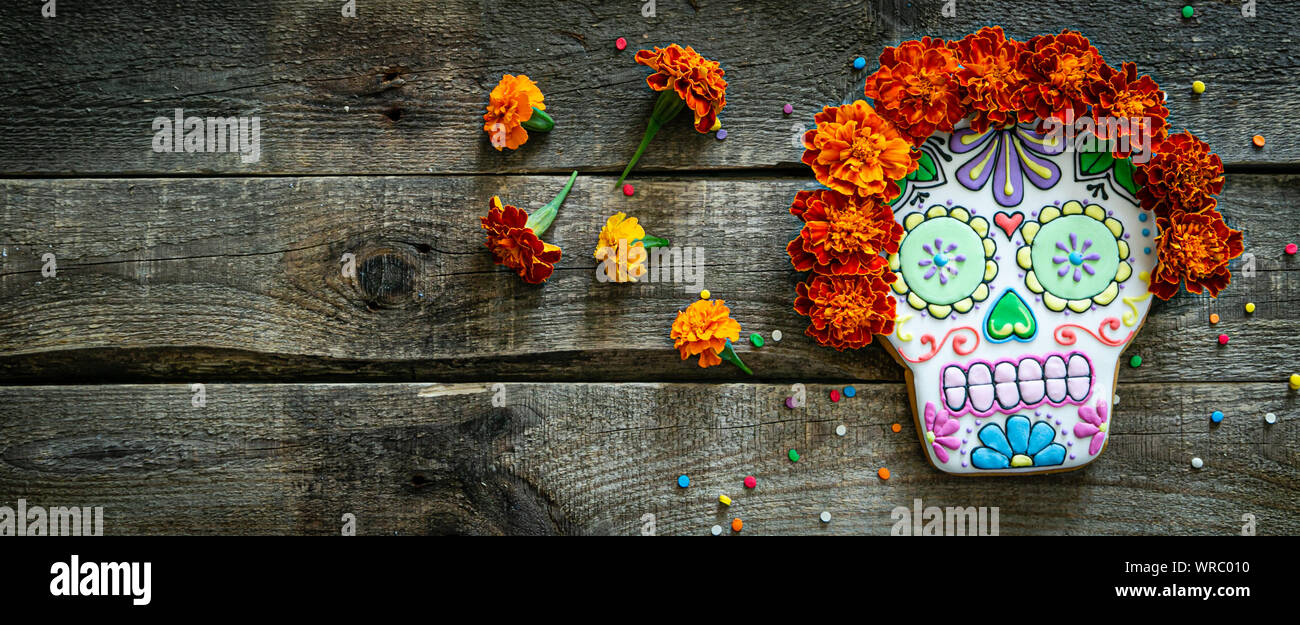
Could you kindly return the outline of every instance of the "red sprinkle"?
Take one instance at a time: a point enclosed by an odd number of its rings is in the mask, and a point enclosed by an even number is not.
[[[1218,337],[1218,341],[1220,345],[1226,345],[1229,341],[1229,336],[1226,334],[1220,334]]]
[[[615,43],[617,50],[621,51],[627,48],[627,42],[624,37],[617,38]]]
[[[754,476],[747,476],[744,480],[744,484],[746,488],[752,489],[756,487],[757,481]]]
[[[841,396],[840,391],[834,389],[830,391],[829,395],[832,402],[838,402]]]
[[[1293,243],[1286,245],[1285,250],[1286,254],[1291,255],[1295,255],[1299,249],[1296,243]]]
[[[634,188],[631,183],[624,184],[622,189],[625,196],[632,196],[634,193]]]

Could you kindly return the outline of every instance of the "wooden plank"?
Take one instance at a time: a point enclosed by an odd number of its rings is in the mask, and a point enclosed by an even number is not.
[[[741,354],[763,380],[901,380],[901,369],[877,346],[845,354],[817,346],[801,333],[807,321],[792,310],[797,275],[783,250],[800,226],[785,208],[806,179],[654,179],[630,199],[610,195],[611,177],[580,177],[546,239],[565,249],[558,269],[546,286],[530,286],[490,261],[477,220],[492,193],[525,207],[539,207],[562,186],[560,176],[10,180],[0,187],[0,376],[10,383],[177,380],[436,380],[441,381],[648,380],[739,380],[743,374],[731,366],[703,369],[680,360],[667,335],[673,319],[702,285],[727,302],[746,331],[782,330],[787,339],[758,350],[741,344]],[[1256,276],[1246,279],[1234,264],[1234,284],[1218,300],[1184,295],[1157,305],[1133,348],[1145,358],[1142,368],[1124,372],[1130,381],[1279,381],[1295,371],[1292,355],[1275,347],[1290,344],[1300,327],[1300,270],[1281,248],[1297,236],[1292,207],[1300,176],[1232,175],[1222,199],[1223,211],[1246,232],[1247,250],[1256,255]],[[592,252],[604,218],[617,210],[630,210],[655,234],[703,252],[703,282],[678,281],[625,286],[598,282]],[[58,275],[46,279],[41,272],[44,253],[55,253]],[[357,278],[344,278],[340,258],[355,253]],[[1214,339],[1222,331],[1233,337],[1225,349]],[[1212,310],[1224,318],[1216,327],[1205,322]],[[1241,310],[1247,300],[1259,306],[1252,316]]]
[[[799,167],[794,125],[809,125],[822,105],[861,95],[850,61],[859,54],[874,62],[884,46],[924,35],[958,38],[994,21],[1021,39],[1071,26],[1088,34],[1111,62],[1133,61],[1167,88],[1175,129],[1188,128],[1210,142],[1229,165],[1300,164],[1300,141],[1289,125],[1299,112],[1285,69],[1291,52],[1292,24],[1269,13],[1282,9],[1261,6],[1255,19],[1242,18],[1239,3],[1205,3],[1189,21],[1174,8],[1134,7],[1130,0],[1094,0],[1085,11],[1063,10],[1056,0],[965,2],[954,17],[943,16],[943,4],[886,0],[789,3],[784,0],[706,1],[660,0],[652,17],[642,16],[642,1],[401,0],[359,4],[357,19],[343,18],[340,0],[243,0],[204,4],[135,0],[66,4],[52,20],[40,17],[41,4],[9,2],[0,7],[0,116],[0,175],[158,173],[341,174],[620,171],[637,144],[654,99],[632,54],[639,48],[680,41],[723,63],[729,81],[726,142],[698,135],[684,121],[664,130],[640,163],[642,171]],[[262,159],[245,164],[232,154],[156,154],[151,150],[152,120],[180,108],[200,116],[260,116]],[[521,72],[539,81],[559,128],[512,153],[496,153],[480,128],[485,97],[501,74]],[[1195,97],[1189,89],[1193,79],[1207,83],[1207,93]],[[1260,133],[1269,140],[1262,151],[1251,146],[1250,136]],[[612,42],[623,35],[632,45],[617,52]],[[796,107],[792,117],[780,113],[786,102]]]
[[[193,407],[191,387],[183,384],[106,386],[0,387],[0,504],[105,506],[105,534],[337,534],[343,513],[355,513],[359,534],[641,533],[644,514],[654,514],[657,534],[702,534],[738,515],[746,521],[745,534],[889,534],[892,509],[921,498],[926,506],[997,506],[1002,534],[1239,534],[1243,514],[1255,514],[1260,535],[1300,533],[1300,405],[1282,383],[1123,384],[1106,452],[1089,468],[1069,473],[1019,478],[953,478],[930,467],[922,456],[901,383],[859,385],[857,397],[834,404],[825,399],[829,386],[808,385],[808,407],[792,411],[781,406],[790,386],[758,384],[480,384],[208,384],[205,407]],[[1205,415],[1217,407],[1229,415],[1215,427]],[[748,492],[740,483],[746,474],[758,477],[759,488]],[[682,472],[693,478],[689,490],[675,486]],[[1260,417],[1271,410],[1282,419],[1269,427]],[[728,510],[717,503],[719,492],[735,500]],[[835,517],[828,526],[816,520],[823,509]],[[875,476],[882,465],[893,473],[886,483]],[[788,448],[800,450],[798,464],[785,459]],[[1191,457],[1204,458],[1203,470],[1190,468]],[[842,423],[849,432],[842,438],[833,432]]]

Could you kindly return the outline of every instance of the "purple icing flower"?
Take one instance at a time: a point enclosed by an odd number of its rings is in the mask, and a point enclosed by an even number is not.
[[[1083,271],[1091,275],[1095,275],[1095,269],[1088,264],[1095,263],[1101,260],[1101,256],[1095,252],[1084,255],[1092,245],[1093,241],[1085,239],[1080,247],[1076,233],[1071,232],[1068,236],[1070,242],[1068,249],[1062,241],[1055,242],[1056,247],[1067,255],[1057,255],[1052,257],[1053,264],[1062,266],[1057,272],[1058,277],[1065,277],[1073,268],[1073,281],[1077,283],[1081,280]]]
[[[949,147],[954,154],[977,153],[957,171],[958,181],[969,190],[980,190],[992,177],[994,198],[1001,206],[1012,207],[1020,204],[1024,193],[1024,177],[1040,189],[1049,189],[1057,183],[1061,176],[1060,169],[1050,160],[1042,157],[1063,153],[1065,147],[1064,142],[1035,132],[1029,124],[1011,128],[988,131],[982,134],[976,134],[968,128],[956,131],[950,136]]]
[[[952,254],[957,248],[957,244],[949,243],[945,248],[942,239],[936,238],[932,248],[930,244],[923,244],[922,248],[931,258],[923,258],[917,261],[919,267],[930,267],[921,278],[928,280],[937,275],[941,285],[946,285],[949,276],[956,276],[959,270],[950,263],[954,262],[963,262],[967,259],[963,254]]]

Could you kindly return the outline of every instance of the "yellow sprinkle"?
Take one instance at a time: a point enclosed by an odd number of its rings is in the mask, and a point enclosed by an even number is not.
[[[706,300],[710,298],[711,294],[709,290],[705,289],[700,291],[699,297]]]
[[[732,504],[732,499],[725,495],[719,495],[719,502],[724,505],[729,506]]]
[[[714,123],[710,129],[710,131],[716,131],[720,129],[721,127],[721,123],[720,118],[716,118]]]
[[[1248,313],[1252,313],[1255,311],[1256,307],[1254,303],[1249,303],[1245,304],[1245,311]]]
[[[1205,83],[1199,80],[1197,80],[1192,83],[1192,88],[1194,93],[1199,94],[1204,93],[1206,89]]]
[[[1300,374],[1294,374],[1290,376],[1289,382],[1290,386],[1293,390],[1300,390]]]

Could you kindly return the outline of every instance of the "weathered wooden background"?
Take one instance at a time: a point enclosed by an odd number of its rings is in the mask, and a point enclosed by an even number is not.
[[[1300,262],[1281,250],[1299,239],[1300,141],[1293,135],[1296,16],[1280,3],[1257,3],[1255,18],[1242,17],[1238,2],[1197,3],[1197,18],[1182,20],[1174,3],[958,0],[956,18],[942,17],[942,2],[658,0],[649,18],[636,0],[601,3],[359,0],[356,19],[341,17],[342,0],[63,2],[54,18],[41,18],[39,2],[5,2],[0,17],[0,504],[105,506],[107,534],[338,533],[343,513],[355,513],[359,533],[640,533],[649,513],[659,534],[699,534],[740,515],[748,533],[888,533],[896,505],[999,506],[1002,533],[1231,534],[1253,513],[1260,534],[1300,534],[1300,406],[1284,380],[1300,369]],[[952,479],[927,466],[915,437],[900,368],[877,346],[844,354],[812,345],[791,305],[796,279],[782,249],[799,225],[785,210],[795,190],[813,185],[791,139],[821,105],[841,100],[861,77],[849,61],[921,34],[955,38],[994,22],[1021,38],[1070,26],[1086,32],[1110,60],[1132,60],[1167,88],[1173,124],[1209,140],[1230,169],[1221,207],[1257,259],[1254,278],[1240,275],[1219,300],[1185,295],[1157,305],[1133,347],[1145,363],[1123,370],[1111,445],[1099,461],[1083,471],[1019,479]],[[783,330],[785,341],[739,350],[758,376],[680,362],[666,334],[673,318],[695,295],[689,284],[612,285],[596,282],[591,250],[603,218],[621,209],[638,215],[651,232],[704,250],[704,286],[726,301],[747,331]],[[730,83],[723,142],[676,124],[659,135],[633,177],[635,197],[614,193],[612,180],[635,147],[654,99],[631,55],[640,46],[688,43],[725,65]],[[476,222],[493,193],[530,209],[546,202],[575,168],[582,174],[548,236],[565,254],[549,284],[531,287],[492,265]],[[234,154],[155,154],[150,122],[177,109],[200,115],[262,117],[262,159],[244,164]],[[558,127],[514,152],[496,153],[478,128],[486,93],[502,74],[521,72],[538,80]],[[794,383],[807,383],[810,406],[796,411],[782,406]],[[855,384],[858,396],[832,405],[826,390]],[[343,278],[339,258],[356,255],[358,278]],[[205,383],[206,407],[191,404],[194,383]],[[57,276],[41,275],[46,252],[57,257]],[[747,492],[739,482],[752,473],[761,485]],[[737,500],[730,510],[718,507],[718,492]],[[680,473],[693,476],[690,490],[675,487]]]

